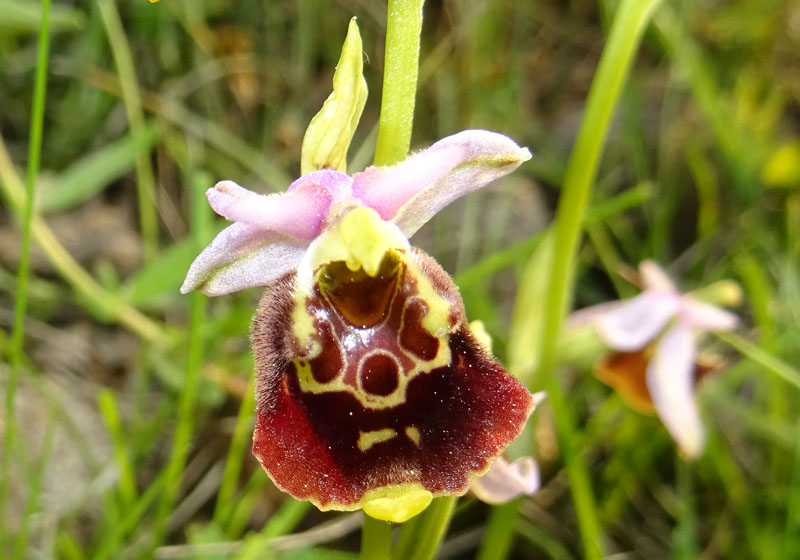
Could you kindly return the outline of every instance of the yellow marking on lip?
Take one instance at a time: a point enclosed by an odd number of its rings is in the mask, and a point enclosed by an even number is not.
[[[357,445],[360,451],[364,452],[374,445],[391,439],[397,436],[397,433],[394,429],[388,428],[373,431],[359,432],[359,438]]]
[[[437,291],[432,279],[421,270],[420,258],[414,254],[401,232],[391,222],[384,222],[374,210],[360,207],[351,209],[312,242],[299,266],[292,290],[294,305],[291,312],[291,328],[300,355],[294,358],[301,392],[317,394],[335,392],[347,392],[357,399],[366,409],[377,410],[405,404],[408,384],[418,376],[448,365],[452,360],[449,338],[454,327],[450,322],[453,303]],[[421,321],[422,328],[439,341],[437,353],[424,361],[403,348],[397,339],[399,357],[409,360],[413,366],[400,368],[398,387],[388,395],[375,395],[364,391],[360,381],[344,382],[348,369],[356,367],[353,354],[342,345],[343,373],[325,384],[314,379],[306,362],[319,356],[322,350],[315,336],[319,322],[334,322],[339,316],[338,312],[322,294],[325,309],[311,311],[309,302],[320,295],[316,293],[328,264],[342,260],[351,271],[361,268],[366,275],[373,277],[380,272],[380,265],[388,255],[397,260],[398,266],[405,266],[400,279],[402,286],[397,287],[390,306],[399,292],[407,288],[413,292],[404,296],[409,300],[418,299],[426,305],[427,311]],[[406,308],[401,313],[397,334],[399,338],[406,320]],[[365,233],[359,237],[362,225]]]
[[[414,444],[418,446],[420,441],[420,433],[418,429],[414,426],[408,426],[405,430],[406,435]]]
[[[424,510],[430,503],[432,499],[432,494],[418,483],[392,484],[369,490],[365,493],[361,501],[364,512],[376,519],[400,523],[406,521]]]

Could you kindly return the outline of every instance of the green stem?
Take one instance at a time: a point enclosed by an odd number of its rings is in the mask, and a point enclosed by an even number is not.
[[[383,85],[378,136],[374,161],[376,165],[391,165],[404,159],[409,151],[413,120],[419,64],[420,33],[422,24],[422,6],[425,0],[389,0]]]
[[[310,507],[310,503],[305,501],[299,501],[289,497],[271,516],[264,528],[259,533],[250,535],[245,541],[243,548],[236,556],[237,560],[271,560],[284,557],[271,549],[271,541],[276,538],[291,533],[302,520]]]
[[[569,306],[573,287],[575,259],[586,207],[597,172],[600,157],[612,114],[649,17],[660,0],[623,0],[617,12],[590,91],[584,116],[576,143],[569,160],[561,199],[556,216],[553,260],[550,274],[542,335],[539,381],[547,388],[549,401],[554,412],[559,440],[571,485],[585,556],[589,558],[601,558],[603,554],[603,535],[597,515],[588,472],[575,447],[576,435],[575,421],[555,373],[557,341],[565,313]]]
[[[112,390],[105,388],[97,396],[98,407],[111,440],[112,448],[112,456],[118,472],[118,489],[120,501],[123,508],[128,509],[135,503],[137,496],[135,470],[130,458],[127,439],[123,429],[123,424],[116,395]]]
[[[416,515],[402,524],[401,530],[393,552],[393,558],[399,560],[408,558],[411,550],[414,545],[417,533],[417,528],[423,515]]]
[[[392,539],[392,526],[390,522],[375,519],[364,513],[364,521],[362,526],[361,541],[361,554],[360,556],[362,560],[376,560],[389,559]]]
[[[22,232],[20,257],[17,275],[17,285],[14,309],[14,319],[10,349],[10,375],[5,397],[5,412],[6,425],[2,448],[2,465],[0,465],[0,542],[6,542],[5,510],[9,486],[10,457],[15,435],[15,395],[23,360],[23,346],[28,287],[30,272],[30,250],[35,192],[35,184],[39,168],[42,147],[44,112],[46,96],[47,72],[49,50],[50,0],[42,0],[42,13],[39,30],[38,45],[28,150],[28,160],[24,206],[21,222]]]
[[[241,403],[229,451],[226,460],[224,473],[217,496],[214,517],[215,522],[220,526],[229,529],[229,523],[236,501],[234,497],[244,459],[248,454],[246,449],[251,439],[253,424],[253,412],[255,408],[254,385],[254,374],[248,382],[247,389]]]
[[[678,500],[677,525],[673,532],[672,539],[673,556],[676,560],[698,558],[697,543],[697,522],[691,466],[680,457],[676,457],[676,464]]]
[[[477,556],[477,560],[492,560],[508,557],[516,530],[517,518],[522,500],[516,499],[507,503],[493,507]]]
[[[411,560],[430,560],[434,558],[441,542],[445,535],[453,513],[457,499],[455,496],[445,496],[434,500],[428,508],[421,514],[421,518],[416,523],[416,536],[415,545],[411,554],[407,559]]]
[[[112,0],[99,0],[98,3],[119,77],[123,102],[130,128],[134,135],[141,135],[145,133],[145,122],[141,98],[131,52],[117,8]],[[143,154],[136,157],[135,165],[139,206],[139,215],[145,260],[149,261],[155,255],[157,247],[158,227],[157,214],[155,203],[155,181],[148,154]]]
[[[142,494],[131,508],[124,512],[120,520],[101,535],[101,539],[95,553],[92,557],[93,560],[104,560],[115,557],[125,537],[131,534],[136,528],[141,526],[142,519],[152,505],[164,491],[167,470],[161,472]]]
[[[790,487],[787,503],[784,536],[783,558],[797,558],[800,547],[800,502],[800,430],[797,430]]]
[[[46,470],[52,456],[56,427],[55,419],[51,417],[47,425],[43,443],[29,485],[29,491],[28,500],[22,516],[21,525],[16,534],[13,554],[10,556],[14,560],[20,560],[26,557],[26,551],[28,551],[28,542],[30,534],[30,527],[32,519],[39,509],[44,479]]]
[[[153,533],[155,546],[160,545],[166,535],[168,516],[179,494],[183,473],[194,427],[194,408],[204,352],[204,328],[207,297],[199,292],[192,292],[191,303],[186,373],[178,404],[178,418],[168,464],[166,468],[166,486],[156,516]],[[193,241],[199,253],[207,240],[210,227],[208,210],[204,194],[208,178],[199,173],[188,178],[192,192],[191,223]]]

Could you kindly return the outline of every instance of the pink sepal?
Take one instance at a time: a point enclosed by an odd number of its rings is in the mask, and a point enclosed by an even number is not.
[[[693,334],[689,328],[679,323],[667,331],[661,338],[647,369],[646,378],[648,389],[659,416],[681,450],[689,457],[697,457],[704,445],[704,428],[697,409],[694,396],[695,344]]]
[[[366,205],[376,209],[383,219],[394,222],[408,238],[443,208],[455,200],[513,171],[523,162],[531,158],[531,153],[503,135],[483,130],[467,130],[445,138],[393,167],[383,168],[370,168],[354,176],[353,195]]]
[[[259,228],[243,223],[234,223],[219,233],[209,246],[204,249],[191,265],[181,289],[182,294],[196,289],[210,296],[223,295],[251,287],[268,285],[284,274],[296,268],[309,242],[263,231]]]

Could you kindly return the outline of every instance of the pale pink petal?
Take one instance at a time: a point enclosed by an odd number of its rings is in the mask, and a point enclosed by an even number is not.
[[[260,195],[243,188],[231,181],[221,181],[206,193],[209,203],[215,212],[230,220],[245,223],[260,229],[309,240],[317,236],[320,232],[332,204],[342,198],[349,196],[352,179],[345,174],[333,171],[323,171],[308,174],[295,181],[286,193],[264,195]]]
[[[599,319],[617,310],[626,305],[629,301],[622,301],[618,300],[598,304],[572,312],[567,318],[565,324],[565,328],[577,328],[595,325]]]
[[[219,233],[209,246],[204,249],[191,265],[181,289],[182,294],[196,289],[210,296],[222,295],[251,287],[268,285],[284,274],[296,268],[308,244],[307,242],[284,236],[242,223],[235,223]]]
[[[440,140],[427,149],[412,156],[395,166],[387,168],[370,168],[354,176],[353,193],[355,197],[378,212],[384,220],[392,220],[408,238],[438,212],[457,198],[481,188],[490,182],[513,171],[532,156],[526,148],[521,148],[506,136],[484,130],[467,130]]]
[[[644,290],[652,290],[665,292],[678,293],[674,284],[662,268],[656,262],[647,260],[640,263],[639,268],[640,277]]]
[[[725,331],[735,329],[739,323],[739,318],[734,314],[715,306],[702,302],[696,300],[688,296],[682,296],[681,319],[688,327],[704,331]]]
[[[676,316],[680,303],[680,297],[653,291],[646,291],[627,301],[621,306],[597,318],[596,323],[598,332],[607,344],[612,348],[619,351],[632,351],[641,349],[661,332],[672,317]]]
[[[307,174],[300,177],[291,183],[287,190],[289,192],[304,188],[311,184],[321,185],[333,195],[335,199],[340,199],[352,196],[352,187],[353,179],[345,173],[339,171],[328,169],[321,169]]]
[[[538,465],[532,457],[522,457],[510,463],[500,456],[492,465],[489,471],[483,476],[472,481],[470,489],[481,500],[490,504],[498,504],[507,502],[523,494],[528,495],[535,493],[540,487],[540,474]]]
[[[647,386],[658,414],[680,449],[689,457],[697,456],[703,448],[705,436],[703,426],[695,404],[694,393],[695,345],[692,332],[679,323],[665,333],[657,345],[647,369]]]

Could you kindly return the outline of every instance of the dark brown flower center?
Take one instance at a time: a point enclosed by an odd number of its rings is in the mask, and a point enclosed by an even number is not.
[[[321,293],[348,323],[359,328],[368,328],[374,326],[383,320],[386,315],[397,286],[402,267],[396,255],[392,253],[385,256],[376,276],[372,277],[362,269],[351,271],[343,261],[336,261],[325,266],[319,278],[319,288]]]

